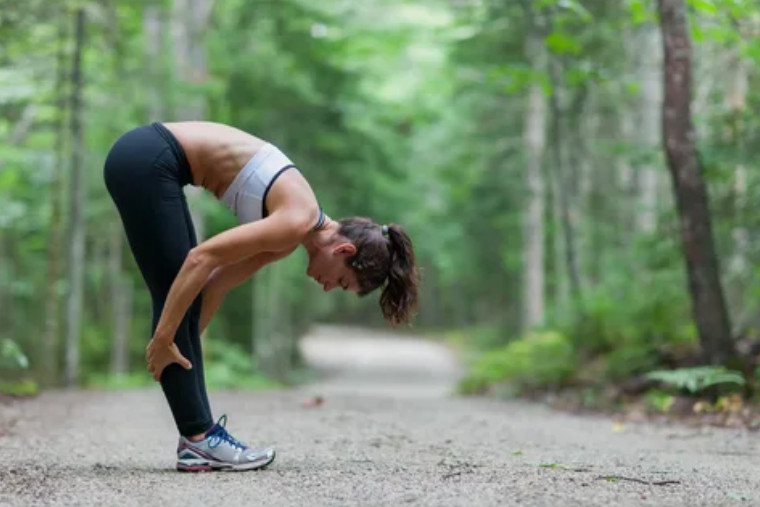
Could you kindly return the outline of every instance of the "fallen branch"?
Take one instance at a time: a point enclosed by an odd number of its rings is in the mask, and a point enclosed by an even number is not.
[[[680,484],[680,481],[673,480],[653,481],[648,481],[640,479],[621,476],[616,476],[598,476],[597,479],[604,480],[611,482],[620,481],[618,480],[633,482],[647,485],[651,485],[662,486],[667,485]]]

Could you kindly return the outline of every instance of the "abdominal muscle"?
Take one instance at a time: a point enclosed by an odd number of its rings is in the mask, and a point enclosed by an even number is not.
[[[267,143],[263,140],[236,128],[221,124],[209,122],[172,122],[163,124],[177,139],[184,150],[193,176],[193,184],[205,188],[214,194],[220,199],[244,165]]]
[[[209,122],[179,122],[175,123],[164,123],[165,127],[175,136],[185,152],[193,177],[193,184],[204,187],[220,199],[243,167],[267,142],[236,128],[221,124]],[[298,170],[293,169],[284,172],[275,182],[267,196],[266,206],[270,214],[279,208],[302,209],[311,216],[311,221],[316,223],[319,216],[319,205],[311,187]]]

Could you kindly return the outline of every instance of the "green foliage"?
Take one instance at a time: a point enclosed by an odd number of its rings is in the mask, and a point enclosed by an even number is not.
[[[448,331],[445,335],[445,341],[449,344],[459,349],[464,349],[476,352],[482,352],[495,349],[502,346],[508,341],[503,330],[498,326],[485,324],[480,326],[474,326],[461,329]]]
[[[738,386],[743,386],[745,382],[743,375],[739,372],[728,369],[722,366],[701,366],[703,367],[683,368],[672,370],[660,370],[651,372],[646,375],[647,378],[658,381],[667,386],[692,394],[696,394],[709,388],[715,386],[727,384]]]
[[[481,391],[491,384],[504,383],[512,384],[518,391],[557,386],[569,378],[575,371],[575,353],[571,344],[563,335],[555,332],[535,332],[516,340],[505,347],[484,353],[472,366],[470,372],[462,381],[460,388],[463,392],[469,393]]]
[[[612,381],[621,381],[631,377],[639,373],[650,370],[658,365],[658,357],[657,352],[654,347],[639,343],[640,344],[621,344],[619,347],[604,355],[605,369],[604,373],[606,378]]]
[[[270,389],[280,387],[279,383],[263,375],[255,369],[251,355],[238,345],[227,343],[207,343],[205,350],[204,372],[209,389]],[[154,386],[155,382],[147,371],[143,369],[122,375],[94,374],[88,380],[88,386],[100,389],[115,390],[141,388]]]
[[[39,391],[39,385],[36,381],[29,379],[24,380],[10,381],[0,381],[0,393],[11,396],[23,397],[36,395]]]
[[[252,356],[241,347],[232,344],[216,343],[206,343],[206,356],[204,365],[206,381],[209,389],[270,389],[280,387],[279,383],[261,374],[255,367]]]
[[[673,405],[675,399],[673,395],[662,390],[656,389],[648,390],[644,397],[644,403],[650,410],[661,413],[667,413]]]
[[[597,381],[616,381],[658,368],[662,355],[693,351],[697,345],[674,210],[659,143],[643,146],[640,100],[652,88],[644,82],[638,35],[656,27],[656,3],[645,0],[614,2],[568,0],[449,2],[307,2],[303,0],[216,2],[196,51],[206,55],[206,70],[184,80],[177,70],[171,0],[154,3],[117,0],[88,6],[87,37],[83,56],[87,195],[86,283],[80,354],[84,382],[106,386],[148,386],[142,363],[152,312],[149,294],[126,246],[120,276],[133,287],[129,351],[136,372],[118,380],[107,377],[112,331],[109,233],[120,224],[102,182],[102,164],[112,142],[128,128],[151,121],[180,119],[189,103],[203,105],[205,119],[229,123],[276,143],[296,161],[330,217],[359,214],[407,227],[424,273],[418,329],[455,329],[476,354],[488,351],[471,380],[476,387],[514,377],[519,385],[544,365],[532,348],[559,349],[548,373],[539,371],[540,384],[565,381],[579,360],[595,362]],[[57,281],[48,279],[48,252],[54,238],[52,197],[62,194],[60,233],[68,230],[70,141],[71,5],[27,0],[0,10],[0,275],[0,330],[24,349],[35,367],[48,352],[62,362],[63,321],[59,322],[59,349],[47,351],[42,345],[48,291],[61,296],[59,315],[65,314],[66,272]],[[754,0],[688,0],[695,43],[695,120],[710,193],[714,228],[734,329],[760,329],[760,243],[753,231],[760,227],[760,214],[747,204],[760,199],[760,174],[753,164],[760,154],[760,122],[753,112],[760,99],[758,5]],[[248,283],[229,294],[211,326],[209,381],[223,387],[260,381],[249,359],[251,343],[259,336],[284,338],[290,346],[316,320],[381,325],[375,295],[361,299],[342,294],[321,295],[303,275],[305,259],[301,252],[274,272],[258,275],[258,301]],[[545,208],[546,326],[565,338],[541,346],[519,340],[507,354],[505,344],[522,325],[521,285],[524,279],[523,220],[527,205],[525,132],[532,85],[558,98],[559,112],[546,108],[542,192]],[[566,185],[558,189],[570,201],[583,295],[578,301],[562,295],[567,276],[562,248],[562,229],[555,216],[554,148],[566,161]],[[660,176],[655,230],[644,232],[636,225],[645,175]],[[204,217],[207,237],[235,225],[235,218],[209,195],[190,206]],[[545,58],[532,58],[527,43],[533,20],[542,28]],[[19,368],[18,354],[0,349],[1,368]],[[749,70],[744,86],[732,86],[740,56]],[[744,107],[729,106],[728,92],[745,89]],[[149,37],[146,21],[154,14],[160,38]],[[564,138],[552,134],[555,123],[564,127]],[[744,268],[729,268],[739,252]],[[230,343],[235,357],[221,357]],[[739,168],[745,168],[746,182],[738,181]],[[747,245],[737,247],[742,228]],[[65,265],[65,240],[58,259]]]
[[[7,339],[0,339],[0,373],[24,370],[28,369],[29,366],[29,362],[26,356],[19,346],[14,341]]]
[[[149,387],[155,385],[154,381],[147,370],[143,369],[142,370],[130,372],[126,374],[118,375],[103,373],[94,374],[88,379],[87,386],[98,389],[111,390],[117,390],[141,388]]]
[[[685,354],[695,349],[697,343],[695,327],[690,320],[690,307],[682,274],[672,269],[655,268],[632,284],[623,271],[610,278],[609,282],[586,292],[582,307],[576,310],[556,313],[552,320],[553,326],[567,336],[584,359],[603,358],[605,366],[602,372],[605,378],[612,381],[620,381],[656,368],[663,354]],[[655,262],[655,257],[650,255],[649,262]]]

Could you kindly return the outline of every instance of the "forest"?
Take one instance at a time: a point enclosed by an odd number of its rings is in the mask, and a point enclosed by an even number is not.
[[[205,120],[231,124],[278,145],[297,163],[329,216],[371,216],[381,223],[401,223],[411,235],[422,272],[420,308],[412,327],[398,330],[445,340],[461,352],[469,368],[461,391],[476,394],[496,388],[524,394],[575,387],[583,404],[645,392],[650,406],[666,410],[678,394],[708,392],[715,403],[726,392],[753,398],[760,317],[760,214],[750,206],[760,195],[756,168],[760,146],[760,120],[751,116],[760,104],[760,5],[748,0],[331,0],[0,0],[0,309],[0,391],[30,394],[43,387],[151,385],[143,357],[151,326],[151,300],[129,250],[118,215],[103,184],[103,162],[113,142],[128,129],[155,121]],[[384,327],[375,294],[365,297],[323,291],[305,276],[306,253],[270,265],[229,295],[204,336],[212,387],[255,387],[297,382],[302,374],[297,342],[315,322]],[[235,217],[208,192],[186,189],[199,238],[207,238],[235,225]]]

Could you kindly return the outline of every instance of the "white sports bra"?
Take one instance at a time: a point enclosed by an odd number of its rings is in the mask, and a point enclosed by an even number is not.
[[[232,210],[241,224],[258,220],[266,217],[268,213],[265,204],[267,194],[274,182],[284,171],[295,166],[289,158],[274,145],[267,143],[252,157],[240,171],[222,197],[222,201]]]
[[[222,201],[232,210],[241,224],[251,222],[265,218],[268,214],[265,201],[268,193],[277,178],[288,169],[296,167],[291,161],[280,149],[268,142],[252,157],[240,171],[222,197]],[[319,220],[313,230],[318,230],[325,223],[325,216],[320,206]]]

